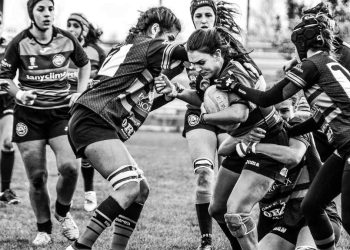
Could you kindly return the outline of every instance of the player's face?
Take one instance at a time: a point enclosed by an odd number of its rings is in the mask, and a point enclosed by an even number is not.
[[[293,116],[293,108],[290,104],[289,106],[283,106],[277,109],[280,115],[284,120],[288,122]]]
[[[210,79],[218,76],[222,68],[223,64],[223,58],[221,57],[221,53],[217,52],[216,52],[212,55],[205,53],[204,53],[197,51],[189,51],[188,53],[188,57],[194,68],[204,79]]]
[[[76,21],[72,20],[68,20],[67,23],[67,29],[71,34],[77,38],[79,38],[82,33],[82,28],[80,24]]]
[[[213,28],[215,23],[215,16],[214,12],[212,8],[208,6],[205,6],[198,8],[195,12],[193,16],[193,20],[195,27],[195,29],[204,29]]]
[[[54,7],[53,3],[49,0],[42,0],[36,4],[33,10],[33,14],[35,22],[38,26],[40,28],[44,30],[46,30],[52,27],[54,19]]]

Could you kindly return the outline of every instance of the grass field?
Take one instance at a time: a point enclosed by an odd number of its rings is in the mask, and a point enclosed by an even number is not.
[[[186,142],[178,133],[164,133],[138,132],[127,144],[129,150],[145,173],[151,187],[150,195],[130,243],[128,249],[149,250],[180,249],[196,249],[199,243],[199,233],[194,204],[194,179]],[[22,162],[17,151],[16,163],[12,187],[23,201],[19,204],[0,208],[0,250],[23,249],[42,249],[32,247],[31,242],[36,234],[36,225],[33,212],[30,206],[27,192],[28,184]],[[91,214],[86,213],[82,208],[83,196],[82,182],[80,178],[78,186],[74,199],[72,214],[81,230],[85,227]],[[55,186],[57,175],[53,153],[48,149],[49,185],[52,201],[55,201]],[[63,249],[70,244],[59,232],[58,224],[53,217],[54,228],[53,233],[54,243],[44,249]],[[110,190],[109,184],[96,173],[95,184],[99,201],[105,198]],[[230,249],[229,244],[214,222],[214,249]],[[109,228],[104,232],[95,245],[94,249],[109,249],[112,232]],[[338,249],[349,249],[350,241],[343,235]]]

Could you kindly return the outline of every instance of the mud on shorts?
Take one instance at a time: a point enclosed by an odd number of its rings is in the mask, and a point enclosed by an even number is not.
[[[47,140],[59,136],[67,134],[69,114],[68,115],[69,108],[67,107],[51,109],[36,109],[19,105],[16,105],[14,111],[13,142],[19,143],[27,141],[38,140]]]
[[[7,94],[4,94],[0,93],[0,119],[7,115],[13,115],[14,111],[15,101],[13,97],[6,93]]]
[[[203,129],[211,131],[217,134],[223,133],[227,133],[226,131],[215,126],[207,124],[203,124],[199,123],[201,111],[200,109],[187,109],[186,114],[185,112],[184,127],[182,135],[184,137],[186,137],[186,133],[193,130],[198,129]]]
[[[281,183],[285,183],[288,170],[284,164],[269,157],[265,155],[261,154],[255,154],[249,155],[243,158],[239,157],[235,151],[234,153],[224,159],[222,163],[223,167],[233,172],[240,174],[243,169],[249,170],[270,178]],[[280,145],[289,145],[289,140],[286,131],[282,129],[272,135],[267,135],[260,143],[268,143]]]
[[[120,139],[115,129],[109,125],[106,121],[97,114],[88,108],[82,105],[77,104],[79,105],[74,108],[74,110],[69,121],[68,130],[68,138],[70,143],[77,158],[86,158],[84,152],[86,147],[91,144],[95,142],[112,139]]]

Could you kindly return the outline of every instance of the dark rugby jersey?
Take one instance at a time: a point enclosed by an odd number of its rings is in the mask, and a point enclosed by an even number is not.
[[[250,109],[248,118],[245,122],[241,123],[239,127],[234,130],[228,132],[232,136],[237,137],[247,133],[252,129],[256,127],[260,127],[268,132],[267,134],[271,133],[274,129],[278,127],[282,124],[282,120],[278,114],[273,106],[265,108],[259,107],[252,103],[238,96],[236,100],[231,101],[230,105],[237,103],[246,104]],[[232,60],[229,61],[221,72],[219,78],[224,78],[228,76],[230,72],[237,72],[237,66],[242,68],[244,70],[243,66]],[[244,80],[244,77],[241,77],[242,81],[239,81],[248,87],[264,91],[266,87],[265,82],[260,80],[256,78],[251,81]],[[197,92],[200,92],[200,88],[197,88]]]
[[[350,73],[341,65],[333,59],[325,51],[314,55],[306,59],[286,73],[286,77],[293,83],[304,90],[305,95],[314,113],[318,114],[314,119],[324,119],[331,127],[333,134],[333,144],[338,150],[341,146],[350,141]]]
[[[96,44],[89,44],[83,47],[83,48],[87,55],[90,61],[91,67],[91,71],[94,71],[99,70],[106,56],[103,50]],[[76,66],[72,60],[71,60],[69,64],[68,73],[67,77],[68,77],[69,84],[71,85],[70,88],[71,92],[76,92],[77,90],[78,74],[78,67]]]
[[[70,59],[79,67],[85,66],[89,61],[83,49],[75,38],[69,33],[53,26],[53,35],[52,39],[49,43],[44,45],[39,43],[30,32],[29,29],[27,29],[18,34],[8,45],[5,52],[4,58],[1,62],[0,78],[7,79],[5,78],[14,79],[17,69],[19,70],[18,79],[20,83],[19,87],[23,90],[36,90],[37,98],[31,108],[44,109],[50,109],[54,108],[67,107],[69,103],[69,89],[70,85],[68,84],[67,75],[68,64]]]
[[[301,141],[307,148],[305,155],[301,162],[296,166],[290,169],[289,170],[287,176],[287,184],[283,184],[275,182],[265,196],[259,203],[260,211],[266,217],[276,220],[280,219],[284,216],[287,203],[292,199],[300,199],[304,198],[315,174],[322,165],[315,147],[311,134],[305,134],[305,135],[294,137],[294,139]],[[291,211],[296,214],[300,214],[300,211]],[[292,119],[293,124],[296,119],[296,117]]]
[[[179,60],[183,61],[187,60],[187,55],[184,46],[168,43],[161,39],[153,39],[147,36],[140,36],[135,38],[134,43],[123,45],[111,50],[94,80],[94,87],[84,92],[77,101],[76,104],[84,105],[99,115],[117,130],[118,134],[122,140],[126,140],[139,128],[146,118],[151,109],[155,92],[154,87],[154,77],[158,76],[162,69],[167,69],[171,67],[174,60]],[[72,111],[74,113],[74,106]]]

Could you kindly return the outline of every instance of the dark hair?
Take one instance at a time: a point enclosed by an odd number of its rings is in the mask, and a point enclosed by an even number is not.
[[[99,41],[100,37],[103,33],[103,31],[99,28],[95,28],[90,22],[89,26],[89,30],[88,33],[85,38],[85,44],[95,44]]]
[[[31,20],[34,21],[33,10],[35,6],[35,5],[41,1],[43,0],[28,0],[27,3],[27,8],[28,14]],[[54,6],[54,0],[50,0],[52,3]]]
[[[179,31],[181,31],[181,25],[179,20],[171,10],[165,7],[153,7],[144,12],[142,12],[135,27],[132,27],[129,31],[129,33],[124,43],[128,44],[132,43],[135,37],[140,34],[146,34],[149,27],[153,24],[158,23],[162,32],[170,30],[174,27]]]
[[[215,27],[217,28],[208,29],[204,30],[200,29],[192,33],[187,42],[187,51],[197,51],[208,54],[213,55],[217,49],[220,49],[222,54],[224,58],[229,59],[234,59],[238,58],[247,53],[243,47],[240,42],[231,35],[230,31],[223,27]]]

